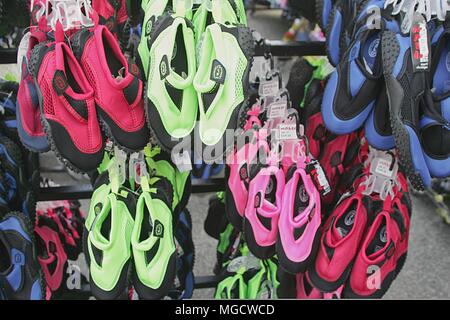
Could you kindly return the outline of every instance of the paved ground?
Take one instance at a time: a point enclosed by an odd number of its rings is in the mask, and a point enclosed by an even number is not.
[[[434,213],[434,209],[420,198],[414,198],[414,208],[408,258],[404,268],[386,296],[389,299],[450,299],[450,227],[443,224],[440,218]],[[194,227],[194,241],[196,245],[196,257],[195,274],[200,275],[211,274],[215,261],[215,251],[216,241],[207,236],[202,228],[208,205],[208,200],[213,194],[193,195],[188,206],[193,215]],[[279,12],[258,11],[250,21],[250,25],[258,30],[268,39],[279,39],[288,27],[288,23],[279,20]],[[213,290],[197,290],[193,298],[213,298]],[[52,175],[56,180],[70,184],[76,183],[67,176],[62,180],[56,175]],[[0,76],[4,74],[5,68],[0,66]],[[46,161],[47,165],[52,166],[50,162]]]

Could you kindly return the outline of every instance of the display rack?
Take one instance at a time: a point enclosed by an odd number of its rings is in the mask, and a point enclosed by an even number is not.
[[[268,41],[267,40],[257,47],[256,56],[262,56],[269,53],[274,57],[316,56],[321,56],[326,55],[325,44],[321,42],[296,42]],[[91,185],[85,184],[77,184],[68,186],[50,187],[40,188],[36,196],[37,201],[77,200],[86,199],[90,199],[93,191]],[[206,180],[192,179],[192,186],[191,193],[195,194],[204,193],[211,193],[221,191],[225,189],[225,182],[223,178],[215,178]],[[195,289],[215,288],[222,279],[222,276],[210,275],[204,276],[195,276]],[[11,63],[16,63],[17,57],[17,52],[13,50],[0,50],[0,64]]]

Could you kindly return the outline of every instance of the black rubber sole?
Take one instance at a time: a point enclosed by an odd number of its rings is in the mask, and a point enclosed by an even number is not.
[[[99,123],[105,136],[113,142],[115,146],[129,154],[141,151],[150,141],[150,132],[145,122],[143,127],[139,130],[134,132],[126,132],[120,129],[108,115],[101,108],[97,106],[97,111]],[[127,142],[134,142],[132,144]]]
[[[164,298],[169,292],[173,287],[176,274],[176,252],[174,252],[170,258],[164,278],[159,288],[155,289],[150,288],[143,284],[139,279],[137,275],[135,270],[133,270],[132,279],[133,284],[135,289],[138,294],[140,299],[149,300],[156,300]]]
[[[323,14],[323,9],[324,5],[323,4],[323,0],[316,0],[315,2],[316,18],[318,22],[318,24],[324,33],[326,38],[328,35],[325,31],[327,26],[324,25],[322,20]]]
[[[336,13],[336,7],[332,8],[331,13],[329,17],[327,27],[326,25],[324,33],[326,34],[328,40],[328,36],[331,34],[332,28]],[[327,40],[326,45],[326,51],[328,60],[333,67],[336,67],[336,64],[335,66],[333,60],[331,57],[331,53],[329,49],[328,42]]]
[[[390,119],[392,130],[399,155],[400,164],[401,164],[412,186],[419,191],[426,190],[421,176],[414,168],[412,153],[410,146],[410,136],[401,118],[401,111],[403,99],[406,99],[404,90],[396,78],[392,75],[394,67],[400,53],[400,46],[397,40],[395,33],[387,31],[382,34],[382,52],[383,70],[386,82],[389,105]]]
[[[249,220],[244,217],[243,228],[244,239],[247,244],[250,251],[256,257],[260,259],[268,259],[275,255],[276,249],[276,244],[271,245],[269,246],[263,247],[257,244],[251,224]]]
[[[340,287],[345,284],[352,270],[353,266],[353,260],[346,268],[338,280],[334,282],[330,282],[325,280],[320,277],[315,269],[315,263],[311,264],[311,265],[308,271],[308,275],[312,285],[316,288],[323,292],[330,292],[328,293],[334,292]]]
[[[244,230],[243,229],[243,221],[244,217],[239,214],[235,204],[232,192],[229,187],[227,182],[226,184],[225,193],[225,209],[227,217],[229,221],[233,226],[235,228],[240,231]]]
[[[289,273],[294,274],[300,273],[304,273],[310,266],[315,260],[318,250],[322,233],[320,227],[316,233],[314,237],[313,243],[310,254],[307,259],[301,262],[296,262],[289,259],[282,246],[281,239],[279,235],[277,237],[276,247],[276,251],[279,263],[279,266]]]

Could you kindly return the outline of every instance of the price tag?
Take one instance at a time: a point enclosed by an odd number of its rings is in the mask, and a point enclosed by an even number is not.
[[[283,102],[276,102],[271,104],[268,108],[268,118],[272,118],[270,119],[277,118],[285,118],[287,115],[287,105],[286,101],[281,101]]]
[[[279,140],[297,140],[298,138],[297,129],[297,125],[295,124],[280,124],[278,128],[278,134]]]
[[[323,169],[319,162],[316,160],[314,160],[309,163],[308,163],[306,167],[306,171],[311,177],[313,182],[318,190],[322,196],[324,196],[331,192],[331,188],[327,178]]]
[[[259,88],[259,93],[260,97],[273,96],[277,95],[280,90],[280,80],[279,75],[275,73],[270,80],[265,79],[261,80]]]
[[[424,72],[429,71],[430,61],[430,48],[428,32],[427,23],[424,16],[418,13],[416,13],[413,18],[411,29],[411,52],[413,64],[413,68],[414,72]]]

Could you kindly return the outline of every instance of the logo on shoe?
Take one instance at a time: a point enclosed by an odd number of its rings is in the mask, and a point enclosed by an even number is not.
[[[158,220],[155,220],[154,226],[154,230],[153,234],[154,236],[159,238],[163,238],[164,234],[164,227],[162,223]]]
[[[261,193],[258,193],[255,197],[255,208],[259,208],[261,205]]]
[[[375,58],[377,56],[379,44],[380,44],[380,39],[376,39],[370,44],[369,49],[369,55],[371,58]]]
[[[58,95],[62,95],[68,87],[68,83],[65,75],[62,70],[57,70],[54,75],[53,82],[53,87]]]
[[[344,220],[344,222],[346,226],[350,226],[354,224],[354,220],[356,212],[355,210],[351,210],[346,216]]]
[[[306,203],[309,199],[309,197],[307,193],[304,185],[300,185],[298,193],[300,201],[303,203]]]
[[[146,26],[145,27],[145,36],[149,36],[151,32],[155,18],[153,15],[147,22]]]
[[[160,66],[160,72],[161,80],[163,80],[168,76],[170,71],[169,70],[169,66],[168,57],[165,55],[164,55],[161,61]]]
[[[99,203],[95,205],[94,210],[94,211],[96,215],[100,214],[101,211],[103,207],[102,203]]]
[[[226,71],[224,66],[217,60],[216,59],[213,61],[212,68],[210,78],[211,80],[221,84],[224,84],[226,75]]]
[[[387,241],[387,233],[386,226],[383,226],[380,232],[380,241],[384,243],[388,242]]]
[[[446,61],[446,65],[447,71],[449,71],[450,73],[450,51],[448,54],[447,52]]]
[[[240,176],[241,180],[245,180],[248,179],[248,175],[247,168],[245,165],[241,167],[239,171]]]

